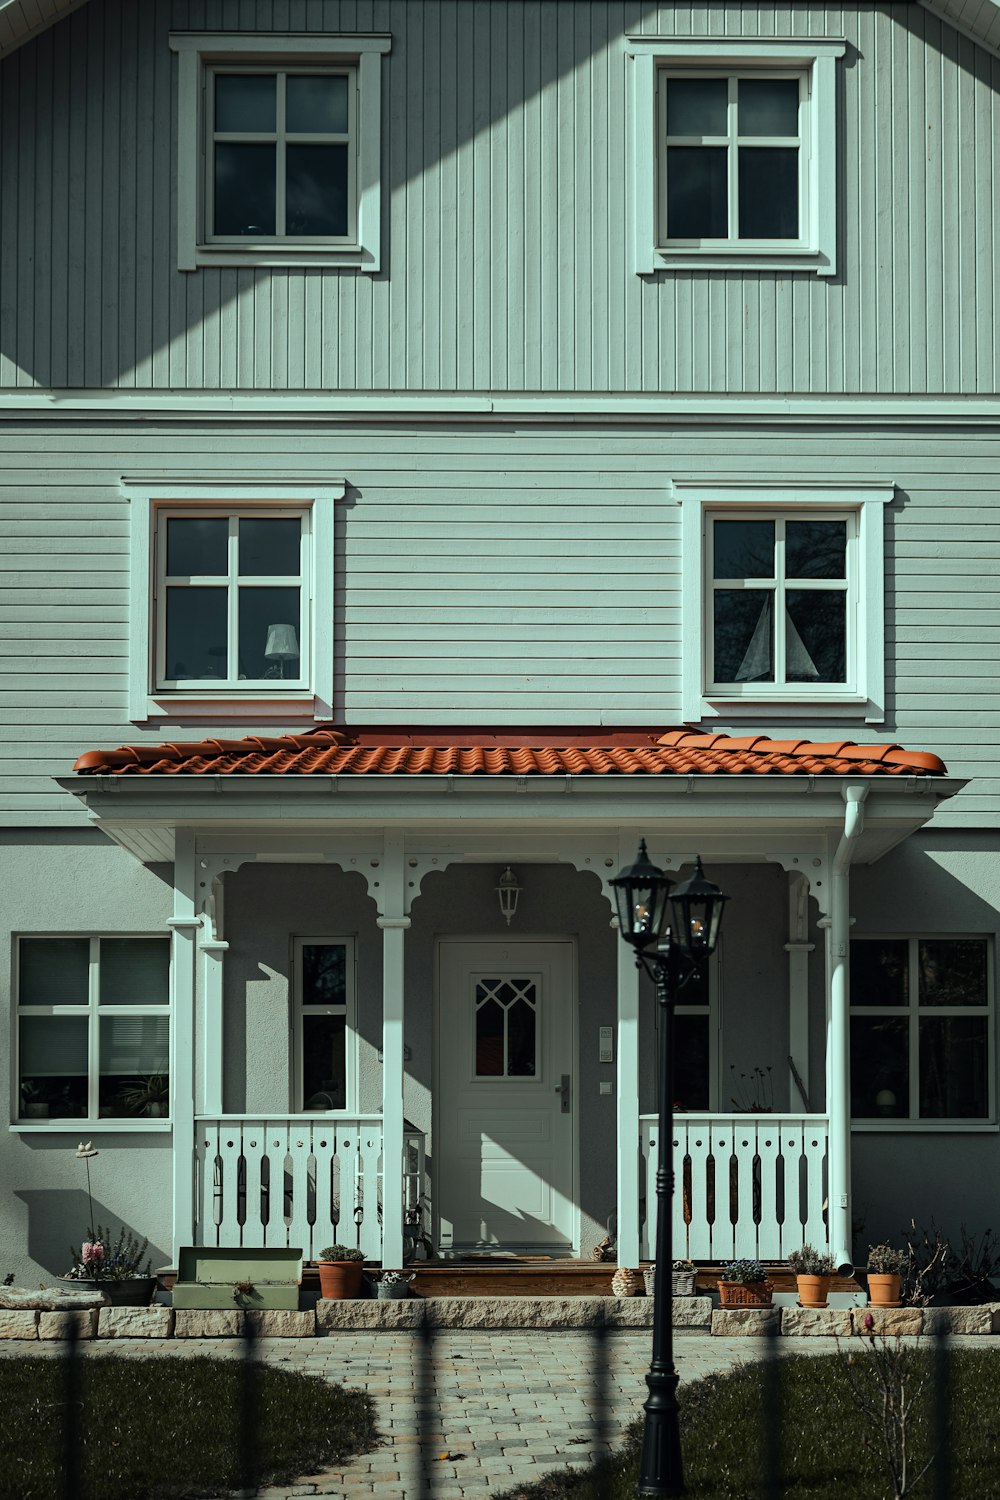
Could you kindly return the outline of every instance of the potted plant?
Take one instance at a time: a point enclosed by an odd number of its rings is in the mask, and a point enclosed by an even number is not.
[[[719,1278],[718,1287],[722,1307],[770,1307],[772,1303],[773,1285],[768,1279],[761,1263],[755,1259],[742,1258],[733,1261],[725,1266]]]
[[[363,1250],[335,1244],[322,1250],[317,1258],[322,1298],[327,1299],[355,1298],[360,1295],[364,1257]]]
[[[672,1262],[672,1293],[674,1297],[695,1295],[696,1267],[692,1261],[685,1259],[677,1259]],[[655,1284],[655,1263],[642,1268],[646,1296],[653,1296]]]
[[[165,1117],[169,1111],[169,1082],[160,1071],[123,1085],[118,1089],[115,1099],[116,1104],[131,1115],[145,1115],[149,1117]]]
[[[64,1279],[86,1283],[102,1293],[115,1305],[146,1306],[151,1302],[156,1283],[150,1268],[150,1260],[147,1254],[148,1240],[140,1241],[122,1226],[116,1239],[112,1238],[110,1227],[98,1225],[96,1231],[91,1227],[78,1255],[71,1247],[73,1266]]]
[[[885,1243],[869,1247],[867,1267],[869,1300],[872,1305],[886,1307],[899,1307],[901,1303],[902,1272],[906,1259],[905,1253]]]
[[[376,1295],[378,1300],[399,1300],[408,1298],[410,1294],[410,1284],[414,1278],[413,1274],[402,1271],[384,1270],[376,1274]]]
[[[817,1250],[811,1244],[804,1244],[800,1249],[789,1253],[788,1264],[796,1276],[800,1306],[808,1308],[826,1308],[830,1283],[834,1268],[832,1257]]]

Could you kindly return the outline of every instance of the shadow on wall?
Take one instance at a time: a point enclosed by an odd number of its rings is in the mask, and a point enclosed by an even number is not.
[[[62,1277],[71,1268],[73,1248],[79,1249],[86,1237],[90,1219],[90,1201],[84,1188],[61,1189],[19,1190],[14,1195],[26,1205],[28,1213],[28,1256],[55,1277]],[[93,1199],[94,1222],[110,1227],[113,1236],[117,1237],[120,1228],[134,1235],[141,1242],[144,1236],[135,1226],[122,1220],[99,1200]],[[150,1242],[147,1253],[153,1269],[168,1263],[171,1253]]]

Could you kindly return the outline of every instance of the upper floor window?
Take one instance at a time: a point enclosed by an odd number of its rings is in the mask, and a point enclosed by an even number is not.
[[[174,33],[169,41],[179,57],[178,150],[178,266],[187,271],[206,265],[324,265],[378,271],[381,251],[381,56],[389,50],[390,38],[378,35]]]
[[[895,491],[888,485],[839,486],[812,482],[763,485],[736,482],[714,485],[678,479],[673,489],[682,506],[682,552],[683,718],[688,722],[744,712],[759,719],[822,705],[878,722],[884,714],[884,610],[883,509]]]
[[[179,479],[170,481],[123,480],[123,490],[131,504],[130,637],[130,718],[139,723],[166,716],[193,716],[327,720],[333,717],[333,640],[334,502],[345,495],[345,481],[328,479],[317,483],[235,479],[213,482]]]
[[[836,60],[846,51],[844,42],[803,38],[635,37],[628,42],[631,59],[632,169],[630,176],[635,269],[641,274],[671,269],[774,268],[832,274],[836,271],[837,201]]]
[[[874,1121],[985,1121],[995,1117],[993,1017],[989,943],[985,937],[928,936],[854,938],[851,942],[851,1089],[853,1118]]]

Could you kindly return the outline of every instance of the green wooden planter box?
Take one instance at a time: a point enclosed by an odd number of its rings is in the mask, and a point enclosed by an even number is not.
[[[177,1280],[173,1288],[172,1299],[174,1308],[221,1310],[239,1307],[255,1310],[298,1310],[303,1261],[301,1249],[243,1249],[200,1247],[185,1247],[180,1250]],[[254,1293],[237,1295],[233,1292],[236,1283],[248,1281],[254,1283]]]

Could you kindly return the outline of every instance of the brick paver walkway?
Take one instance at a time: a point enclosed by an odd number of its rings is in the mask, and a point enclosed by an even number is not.
[[[448,1331],[434,1337],[434,1382],[423,1403],[431,1422],[420,1422],[416,1339],[391,1333],[342,1334],[316,1339],[263,1341],[257,1351],[269,1364],[299,1370],[370,1392],[377,1404],[383,1445],[340,1469],[302,1479],[299,1484],[261,1491],[262,1500],[322,1494],[340,1500],[456,1500],[461,1497],[487,1498],[548,1469],[586,1463],[598,1449],[594,1423],[593,1345],[587,1334],[576,1332],[469,1333]],[[650,1349],[649,1332],[614,1332],[605,1339],[609,1441],[618,1442],[623,1428],[641,1411]],[[691,1380],[762,1355],[761,1340],[684,1335],[674,1340],[681,1380]],[[124,1353],[179,1358],[209,1353],[222,1358],[242,1357],[237,1341],[101,1341],[81,1346],[87,1357]],[[781,1339],[777,1346],[781,1354],[831,1352],[836,1344],[828,1338]],[[0,1355],[32,1353],[38,1357],[59,1357],[61,1344],[0,1343]],[[951,1345],[984,1348],[984,1339],[956,1338]]]

